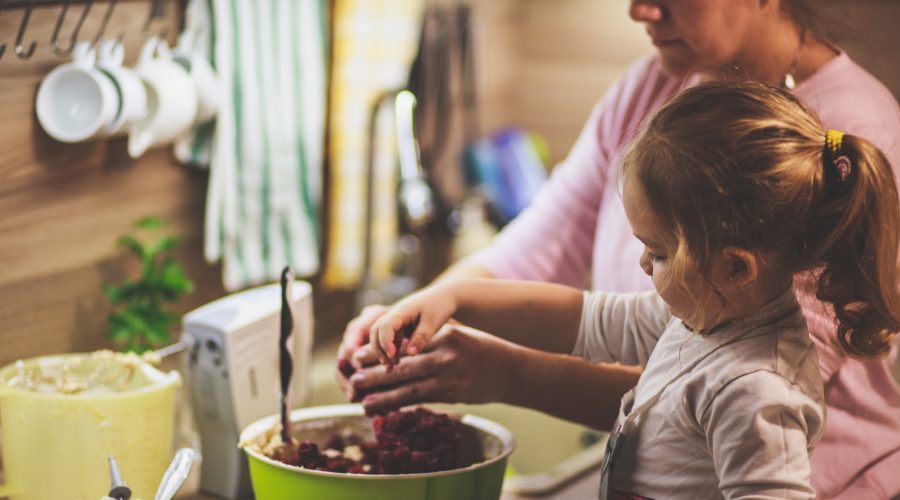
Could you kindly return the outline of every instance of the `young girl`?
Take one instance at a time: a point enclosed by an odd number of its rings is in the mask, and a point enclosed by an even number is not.
[[[833,306],[841,346],[852,356],[873,357],[885,354],[900,325],[900,302],[896,281],[900,220],[900,206],[894,177],[884,155],[864,139],[824,130],[811,113],[785,91],[758,84],[707,83],[683,92],[657,112],[623,158],[622,193],[626,215],[636,236],[646,244],[640,267],[651,277],[656,291],[632,294],[592,293],[544,283],[472,280],[441,283],[400,301],[371,328],[371,343],[389,370],[400,352],[394,341],[412,330],[405,352],[414,356],[450,318],[526,345],[581,356],[589,360],[641,365],[645,369],[636,387],[623,398],[620,414],[608,444],[601,482],[601,497],[704,498],[811,498],[809,454],[824,428],[824,402],[816,352],[791,287],[793,274],[803,271],[818,273],[819,298]]]

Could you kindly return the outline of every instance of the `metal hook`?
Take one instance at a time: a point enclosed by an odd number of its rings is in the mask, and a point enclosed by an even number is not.
[[[163,15],[164,7],[161,2],[161,0],[153,0],[150,5],[148,12],[148,15],[144,23],[141,31],[143,40],[144,39],[148,38],[151,25],[154,19]],[[168,29],[166,28],[160,38],[165,38],[165,35],[168,33]]]
[[[19,58],[24,60],[30,58],[33,54],[36,48],[37,42],[32,40],[30,47],[26,51],[23,45],[24,34],[31,15],[34,4],[34,0],[29,0],[28,4],[17,34],[16,41],[16,45],[14,51]]]
[[[60,55],[66,55],[64,54],[60,54],[57,52],[58,48],[57,40],[61,26],[69,8],[70,0],[66,0],[63,4],[62,10],[58,18],[53,32],[51,41],[51,45],[54,51],[55,52]]]
[[[110,0],[108,4],[100,27],[96,35],[91,43],[91,48],[95,47],[103,36],[106,30],[107,26],[112,14],[116,4],[117,0]],[[123,33],[120,38],[124,36]]]
[[[2,43],[1,45],[0,43],[0,58],[1,60],[5,52],[7,44],[6,43]],[[3,6],[1,5],[0,5],[1,8]]]
[[[66,0],[60,15],[57,20],[51,39],[51,47],[54,53],[62,57],[68,56],[73,50],[77,41],[78,35],[89,13],[94,0],[87,0],[84,5],[83,11],[71,35],[68,48],[60,48],[58,41],[59,32],[70,4],[70,0]]]

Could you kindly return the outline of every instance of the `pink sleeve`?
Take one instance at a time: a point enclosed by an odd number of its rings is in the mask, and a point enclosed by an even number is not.
[[[619,147],[633,135],[643,116],[642,104],[652,99],[650,94],[661,92],[667,82],[653,59],[647,58],[636,64],[609,90],[595,107],[568,156],[556,167],[532,204],[501,232],[490,247],[470,257],[470,261],[483,266],[499,278],[549,281],[582,288],[588,283],[597,221],[607,178]]]

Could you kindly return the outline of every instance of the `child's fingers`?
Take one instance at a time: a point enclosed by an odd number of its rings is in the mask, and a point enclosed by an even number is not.
[[[433,325],[423,320],[419,324],[410,337],[406,349],[407,354],[412,355],[416,355],[424,349],[430,339],[435,333],[436,329]]]
[[[384,321],[379,322],[375,338],[384,363],[388,371],[392,369],[395,362],[399,355],[399,349],[403,336],[402,332],[409,327],[409,323],[403,315],[395,314],[384,319]]]
[[[396,358],[397,351],[394,343],[396,336],[400,335],[399,330],[394,324],[386,323],[380,327],[378,338],[382,350],[388,357],[391,362]]]
[[[384,321],[378,321],[370,330],[370,340],[369,344],[374,353],[382,364],[389,365],[391,364],[391,360],[388,351],[385,350],[381,339],[382,333],[386,328],[391,339],[393,338],[393,331],[386,325]]]

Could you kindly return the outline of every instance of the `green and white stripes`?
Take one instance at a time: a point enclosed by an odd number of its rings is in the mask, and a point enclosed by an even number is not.
[[[223,280],[226,288],[231,290],[276,279],[284,265],[291,265],[299,276],[308,276],[318,271],[320,234],[319,221],[322,186],[322,167],[327,77],[326,0],[212,0],[215,35],[215,63],[223,85],[224,102],[218,118],[212,143],[211,172],[207,209],[205,250],[208,261],[223,259]]]

